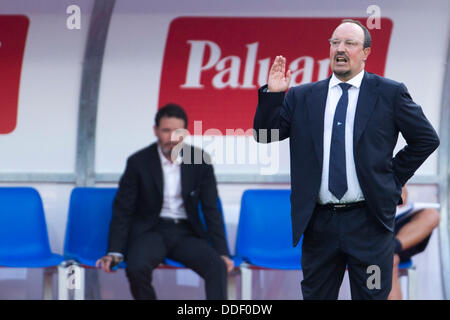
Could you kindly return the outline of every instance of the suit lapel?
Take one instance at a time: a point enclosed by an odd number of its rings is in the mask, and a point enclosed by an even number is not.
[[[189,193],[192,188],[191,184],[194,179],[195,175],[194,168],[195,170],[196,164],[192,165],[192,164],[194,160],[194,155],[191,153],[194,152],[194,148],[188,146],[184,146],[191,149],[190,150],[191,154],[190,155],[191,159],[185,163],[186,161],[183,161],[181,165],[181,180],[182,196],[186,199]],[[183,150],[185,150],[185,148],[181,149],[181,153],[183,160],[184,160],[183,155]]]
[[[161,160],[158,153],[157,147],[157,143],[156,143],[151,146],[150,145],[149,154],[149,160],[147,164],[145,164],[149,166],[151,174],[154,180],[158,190],[160,193],[162,197],[163,195],[163,182],[162,169]]]
[[[181,166],[181,189],[182,197],[185,198],[186,198],[186,193],[188,189],[188,183],[190,175],[190,166],[186,164],[182,163]]]
[[[324,123],[324,117],[327,98],[328,92],[328,87],[330,78],[316,83],[316,85],[311,89],[311,93],[307,97],[307,102],[309,119],[309,123],[314,143],[315,150],[320,168],[322,171],[323,157],[323,145]]]
[[[359,94],[356,108],[356,112],[354,122],[354,148],[358,145],[359,140],[367,125],[368,121],[370,117],[373,113],[375,108],[378,95],[377,90],[377,81],[368,73],[366,71],[364,77],[362,81]]]

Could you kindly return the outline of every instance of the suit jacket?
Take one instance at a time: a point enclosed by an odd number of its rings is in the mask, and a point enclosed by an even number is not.
[[[153,230],[157,224],[163,202],[163,176],[161,163],[158,152],[156,142],[148,147],[137,152],[128,158],[125,171],[120,180],[118,191],[113,204],[113,216],[110,224],[108,252],[120,252],[126,256],[127,243],[142,234]],[[185,152],[181,166],[181,179],[182,197],[189,222],[197,235],[211,241],[213,246],[220,255],[229,255],[228,245],[225,236],[223,218],[217,207],[217,201],[218,195],[213,168],[206,154],[200,149],[188,146]],[[199,202],[201,202],[207,229],[207,232],[200,221],[198,208]],[[202,159],[200,164],[194,164],[194,160]],[[204,161],[203,154],[208,161]]]
[[[393,231],[396,204],[401,204],[401,188],[439,144],[439,139],[435,131],[423,113],[421,107],[413,102],[406,88],[403,84],[369,73],[365,72],[360,89],[354,122],[353,149],[357,176],[369,210],[386,229]],[[254,119],[255,139],[259,142],[268,142],[290,138],[291,172],[291,194],[293,239],[294,247],[298,242],[307,225],[317,203],[322,174],[323,154],[324,116],[330,78],[325,80],[290,88],[287,94],[265,92],[265,86],[259,89],[257,110]],[[408,144],[393,157],[393,151],[396,145],[400,131]],[[264,134],[260,129],[279,129],[279,139]]]

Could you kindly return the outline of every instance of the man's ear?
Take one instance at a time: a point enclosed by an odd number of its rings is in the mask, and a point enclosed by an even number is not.
[[[366,62],[368,57],[369,56],[371,52],[371,48],[370,47],[366,47],[368,48],[363,49],[364,55],[364,62]]]

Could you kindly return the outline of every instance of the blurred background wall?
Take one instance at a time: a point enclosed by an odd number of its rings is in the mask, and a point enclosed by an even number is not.
[[[208,150],[212,155],[224,210],[231,251],[233,252],[242,192],[250,188],[289,188],[289,150],[287,141],[268,146],[256,145],[246,130],[251,129],[253,114],[257,101],[256,89],[267,79],[267,67],[278,53],[287,56],[290,61],[299,60],[291,67],[297,70],[296,84],[319,80],[329,75],[327,41],[338,21],[351,17],[365,21],[379,10],[381,25],[373,29],[374,41],[367,69],[404,83],[440,135],[449,131],[445,108],[449,108],[447,90],[450,4],[447,0],[418,1],[377,1],[375,9],[372,2],[351,0],[331,1],[282,0],[275,3],[268,0],[230,1],[174,1],[115,0],[109,3],[90,0],[2,0],[0,4],[0,63],[4,77],[0,83],[8,83],[0,91],[5,98],[0,100],[0,161],[0,186],[26,185],[36,187],[43,199],[51,245],[54,252],[62,253],[70,193],[75,185],[116,186],[130,154],[156,141],[153,131],[154,115],[162,104],[171,101],[185,106],[190,116],[190,142]],[[410,182],[410,201],[441,202],[442,227],[434,232],[427,250],[415,258],[419,279],[419,299],[445,299],[443,269],[448,268],[441,256],[448,257],[446,238],[447,222],[448,140],[443,140],[440,148],[422,166]],[[38,270],[1,268],[0,273],[0,299],[40,299],[42,278]],[[295,272],[260,271],[254,284],[261,289],[255,299],[295,299],[299,297],[301,274]],[[186,298],[184,289],[176,289],[177,284],[194,294],[189,298],[203,298],[202,281],[189,270],[156,272],[155,285],[162,298]],[[88,298],[129,299],[128,284],[122,270],[113,275],[97,274],[93,270],[89,276],[100,287],[88,293]],[[96,30],[107,31],[105,46],[94,42]],[[97,92],[86,92],[83,81],[98,84]],[[341,291],[341,299],[350,298],[347,279]],[[88,62],[101,65],[96,74],[89,73]],[[112,14],[106,19],[100,11],[112,5]],[[90,107],[81,112],[84,102],[80,97],[95,99],[87,102]],[[201,121],[203,125],[196,135],[193,121]],[[405,145],[400,136],[396,151]],[[225,128],[236,131],[227,135]],[[218,129],[211,135],[204,131]],[[235,134],[240,128],[245,133]]]

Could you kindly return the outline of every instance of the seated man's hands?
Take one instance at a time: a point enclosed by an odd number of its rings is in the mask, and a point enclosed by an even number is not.
[[[111,255],[107,255],[101,258],[96,261],[96,266],[97,268],[101,267],[102,270],[108,273],[111,272],[114,267],[121,262],[121,259],[117,256]]]
[[[96,261],[96,267],[99,268],[108,273],[112,272],[112,268],[121,262],[121,260],[118,256],[112,255],[106,255]],[[234,268],[234,262],[229,257],[225,256],[221,256],[226,266],[227,270],[227,272],[231,272]]]
[[[225,263],[226,264],[227,272],[229,272],[233,271],[234,267],[234,261],[232,260],[228,257],[224,255],[221,256],[221,257]]]

